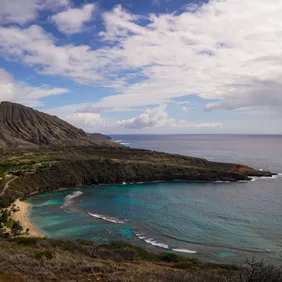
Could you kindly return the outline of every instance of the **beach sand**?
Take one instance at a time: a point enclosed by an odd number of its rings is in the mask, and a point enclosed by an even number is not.
[[[24,231],[27,229],[29,229],[29,235],[26,236],[35,237],[41,237],[45,236],[31,223],[29,216],[29,206],[30,206],[27,202],[18,200],[17,200],[13,203],[20,209],[18,212],[12,213],[11,217],[16,221],[19,221],[24,229]]]

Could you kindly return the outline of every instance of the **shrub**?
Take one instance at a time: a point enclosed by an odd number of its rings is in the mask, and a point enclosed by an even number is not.
[[[15,221],[12,226],[11,231],[14,236],[17,236],[21,234],[23,230],[23,227],[21,225],[19,221]]]
[[[135,259],[141,259],[149,261],[154,261],[158,260],[158,257],[154,254],[150,252],[149,252],[142,248],[128,243],[122,242],[111,242],[109,246],[114,248],[115,249],[122,249],[120,250],[127,249],[127,250],[129,249],[134,252],[135,256]],[[128,250],[127,253],[129,253]],[[133,259],[133,257],[130,258]]]
[[[44,257],[48,259],[52,259],[54,256],[54,252],[52,250],[48,249],[44,250],[35,251],[34,254],[35,258],[39,259],[43,259]]]
[[[161,256],[161,260],[167,262],[178,262],[185,261],[186,259],[186,258],[176,254],[172,253],[165,253]]]
[[[250,261],[247,260],[246,265],[247,263],[246,267],[242,268],[241,269],[238,273],[236,282],[238,281],[241,282],[251,282],[255,281],[262,282],[282,282],[282,266],[269,265],[265,265],[263,261],[264,260],[258,261],[254,258]]]
[[[16,242],[16,243],[24,245],[29,246],[35,245],[42,240],[41,238],[33,237],[16,237],[18,238],[14,238],[10,241]]]
[[[4,224],[8,221],[9,217],[9,213],[7,209],[3,209],[1,212],[0,221],[2,221]]]

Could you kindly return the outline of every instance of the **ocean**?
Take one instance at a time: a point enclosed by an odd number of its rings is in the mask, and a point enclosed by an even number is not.
[[[232,162],[249,165],[257,169],[269,170],[280,174],[271,178],[253,178],[252,181],[235,183],[221,182],[209,183],[171,182],[142,183],[134,185],[98,185],[55,192],[42,193],[31,197],[28,201],[31,205],[30,213],[32,222],[46,235],[54,238],[69,239],[81,238],[94,240],[100,243],[106,243],[112,241],[123,241],[139,245],[151,250],[160,252],[169,251],[210,262],[219,263],[241,263],[248,257],[254,257],[271,262],[278,262],[282,249],[282,136],[234,135],[113,135],[114,139],[127,146],[205,158],[212,161]]]

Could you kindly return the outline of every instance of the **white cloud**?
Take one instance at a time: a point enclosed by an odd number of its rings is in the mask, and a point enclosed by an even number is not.
[[[148,109],[142,114],[135,118],[130,118],[132,119],[118,121],[118,122],[122,127],[136,129],[146,129],[154,127],[158,127],[166,125],[170,125],[174,124],[174,121],[171,117],[170,119],[166,110],[166,105],[159,105],[161,106],[152,109]]]
[[[57,46],[54,39],[51,34],[46,33],[42,28],[36,25],[33,25],[25,29],[14,27],[5,28],[0,26],[0,55],[4,56],[6,59],[19,61],[27,65],[36,67],[37,72],[52,75],[62,75],[81,83],[96,84],[102,84],[110,87],[119,83],[113,79],[109,80],[106,76],[111,74],[110,68],[113,64],[114,50],[103,49],[93,50],[87,45],[82,45],[78,46],[70,45]],[[117,61],[114,67],[122,66],[122,62]]]
[[[0,101],[12,101],[24,104],[28,106],[40,106],[44,103],[40,100],[43,98],[55,95],[59,95],[67,93],[69,89],[61,88],[51,88],[50,86],[44,85],[37,87],[31,86],[24,82],[19,82],[14,79],[12,75],[7,72],[3,69],[0,69]]]
[[[189,112],[189,108],[186,106],[182,106],[181,109],[183,113],[187,114]]]
[[[15,23],[21,24],[25,24],[31,21],[36,19],[40,10],[54,10],[60,7],[69,6],[69,0],[11,0],[1,0],[0,7],[0,24]]]
[[[96,8],[95,4],[87,4],[80,8],[70,8],[67,10],[61,12],[51,17],[52,21],[56,24],[58,28],[61,32],[70,34],[75,33],[81,32],[85,23],[91,20],[93,14]]]
[[[69,90],[64,88],[53,88],[47,85],[43,85],[39,87],[37,87],[31,86],[26,83],[22,82],[16,84],[16,95],[14,101],[18,103],[25,104],[25,105],[34,107],[39,106],[43,106],[44,104],[42,100],[44,98],[52,96],[64,94],[69,92]]]
[[[152,109],[148,109],[142,114],[137,117],[125,120],[118,121],[118,124],[123,127],[131,129],[142,129],[159,128],[157,127],[163,128],[166,130],[170,130],[173,128],[191,129],[192,128],[196,129],[207,128],[217,128],[222,127],[222,123],[191,123],[185,120],[181,120],[179,121],[169,116],[168,111],[167,113],[166,105],[161,105]]]
[[[15,89],[14,84],[14,80],[12,76],[7,72],[3,69],[0,69],[0,102],[3,101],[10,100],[14,99],[16,90]]]
[[[101,34],[105,39],[116,43],[120,47],[119,56],[124,61],[123,68],[140,71],[141,82],[122,86],[118,89],[120,94],[104,98],[99,103],[109,107],[140,106],[164,103],[174,98],[192,94],[196,94],[203,99],[216,99],[220,102],[207,105],[206,109],[210,110],[218,108],[236,108],[249,106],[258,107],[264,106],[273,109],[282,106],[280,90],[282,86],[282,56],[280,50],[281,21],[282,3],[275,0],[266,1],[260,0],[253,0],[243,2],[232,0],[224,1],[210,1],[207,5],[188,7],[185,12],[179,15],[175,14],[151,15],[149,24],[145,26],[138,24],[139,16],[130,13],[118,7],[104,16],[106,31]],[[260,20],[265,18],[272,19],[267,22]]]
[[[278,0],[251,0],[247,1],[229,0],[210,0],[209,3],[199,6],[190,6],[182,13],[151,15],[146,18],[132,14],[118,6],[113,11],[102,14],[106,30],[100,34],[106,46],[96,49],[86,45],[57,45],[53,37],[38,26],[32,26],[26,29],[12,27],[0,28],[0,54],[9,59],[20,61],[28,65],[36,67],[38,72],[53,75],[63,75],[78,82],[113,87],[118,94],[101,99],[93,108],[102,107],[108,109],[116,109],[163,104],[177,97],[195,94],[204,99],[216,99],[217,102],[208,104],[205,109],[209,111],[222,108],[233,109],[248,107],[265,107],[271,110],[281,110],[282,105],[281,96],[282,82],[281,24],[282,2]],[[137,76],[134,83],[127,82],[132,75]]]

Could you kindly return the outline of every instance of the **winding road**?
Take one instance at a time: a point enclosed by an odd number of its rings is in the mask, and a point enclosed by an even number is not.
[[[14,181],[14,180],[18,178],[17,176],[13,176],[11,179],[6,182],[3,189],[0,194],[0,196],[3,196],[5,192],[9,187],[9,184]]]

